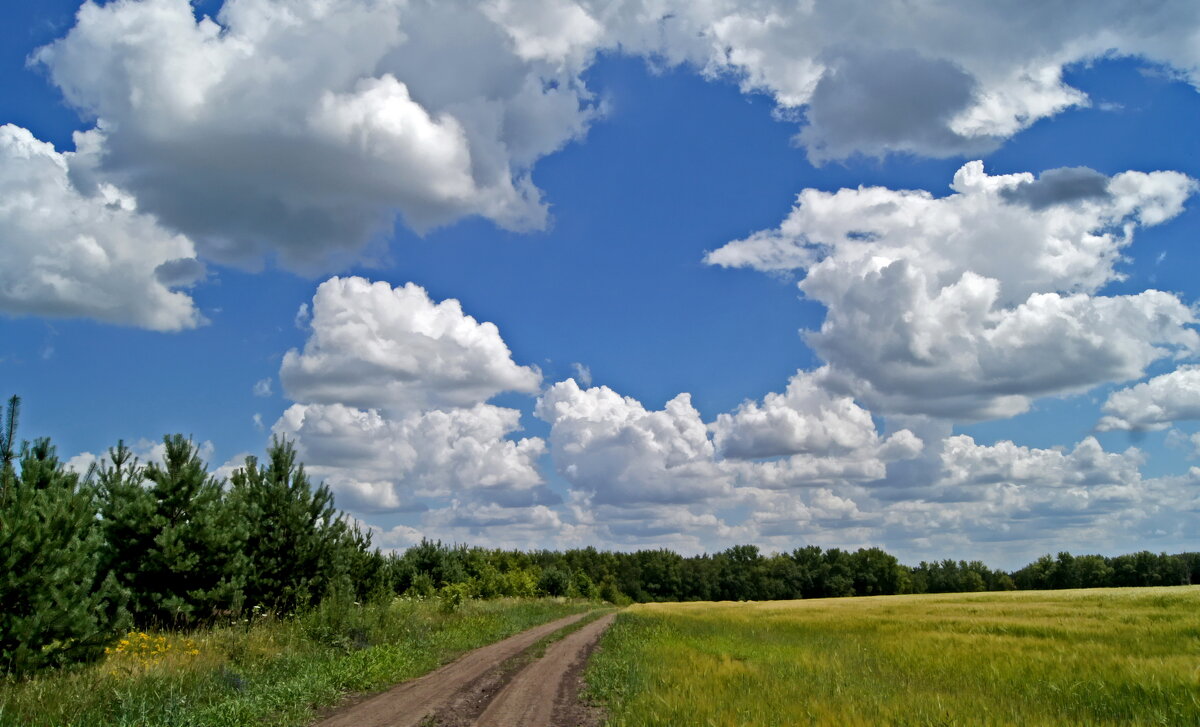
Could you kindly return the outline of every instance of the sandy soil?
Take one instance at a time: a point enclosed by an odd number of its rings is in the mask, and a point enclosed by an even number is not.
[[[581,619],[584,614],[576,614],[531,629],[501,641],[468,653],[451,663],[422,677],[401,684],[390,690],[338,711],[318,723],[315,727],[419,727],[426,724],[437,724],[437,715],[458,695],[469,691],[473,684],[508,660],[517,656],[544,637]],[[511,727],[524,723],[506,722]],[[590,624],[584,630],[590,629],[594,624]]]

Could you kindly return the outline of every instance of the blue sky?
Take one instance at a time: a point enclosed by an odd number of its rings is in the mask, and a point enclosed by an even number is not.
[[[295,440],[311,470],[386,548],[424,537],[515,547],[670,547],[694,553],[749,541],[767,548],[880,545],[908,560],[960,556],[1012,567],[1051,550],[1102,552],[1193,549],[1200,492],[1196,313],[1199,57],[1189,38],[1200,22],[1190,3],[1166,3],[1150,18],[1104,3],[1089,17],[1042,18],[1034,5],[999,18],[923,4],[907,19],[883,2],[844,17],[842,4],[722,4],[525,2],[447,3],[290,0],[130,0],[93,5],[53,1],[5,9],[0,75],[0,381],[24,399],[23,435],[49,435],[81,467],[122,437],[153,458],[153,442],[169,431],[191,434],[222,474],[277,433]]]

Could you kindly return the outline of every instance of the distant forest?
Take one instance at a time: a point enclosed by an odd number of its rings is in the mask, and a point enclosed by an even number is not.
[[[994,570],[979,561],[946,560],[909,567],[878,547],[853,551],[806,546],[787,553],[765,555],[754,545],[738,545],[715,554],[685,557],[668,550],[643,550],[625,553],[584,549],[524,552],[447,545],[425,541],[400,555],[383,558],[394,592],[432,594],[440,587],[460,585],[475,597],[540,594],[591,597],[623,604],[631,601],[770,600],[924,593],[1186,585],[1200,582],[1200,553],[1157,554],[1146,551],[1113,557],[1094,555],[1049,554],[1014,572]],[[510,582],[537,584],[531,588],[513,587]]]
[[[877,547],[852,551],[807,546],[768,556],[752,545],[739,545],[714,554],[685,557],[665,549],[614,553],[593,548],[528,552],[423,542],[398,555],[373,549],[369,535],[346,521],[325,484],[312,484],[290,443],[274,440],[262,462],[251,456],[226,482],[212,476],[193,442],[180,435],[166,436],[163,462],[140,463],[122,442],[110,450],[103,463],[82,475],[66,469],[48,438],[16,445],[20,400],[11,398],[0,421],[0,672],[23,673],[98,658],[120,633],[131,627],[190,628],[268,614],[283,616],[332,603],[354,604],[399,596],[440,598],[449,609],[469,598],[556,596],[610,601],[765,600],[918,593],[1200,584],[1200,553],[1046,556],[1012,573],[992,569],[978,561],[944,561],[907,566]]]

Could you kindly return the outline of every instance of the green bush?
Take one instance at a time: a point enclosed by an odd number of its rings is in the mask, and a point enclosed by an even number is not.
[[[514,569],[505,573],[505,591],[504,595],[512,597],[536,597],[538,590],[539,573],[529,569]]]
[[[556,597],[572,595],[573,576],[570,570],[554,566],[543,569],[538,582],[538,589],[543,594]]]
[[[464,602],[470,599],[472,595],[471,590],[471,586],[467,583],[455,583],[443,587],[439,592],[439,597],[443,613],[453,613],[458,611]]]

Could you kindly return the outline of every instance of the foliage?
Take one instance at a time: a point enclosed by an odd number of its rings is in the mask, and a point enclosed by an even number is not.
[[[445,613],[453,613],[459,610],[463,604],[471,597],[471,589],[469,584],[465,583],[457,583],[444,586],[438,593],[441,604],[442,611]]]
[[[101,532],[96,521],[96,503],[92,487],[73,472],[65,471],[48,439],[22,445],[19,457],[0,459],[0,570],[4,575],[0,583],[0,669],[19,674],[98,657],[114,631],[123,627],[128,616],[121,605],[125,594],[100,567]],[[10,401],[0,447],[6,454],[15,433],[17,400]]]
[[[777,600],[918,593],[947,593],[1135,585],[1181,585],[1200,580],[1200,554],[1136,554],[1111,558],[1061,554],[1057,560],[1048,556],[1013,574],[991,569],[980,561],[945,560],[908,567],[878,547],[853,551],[804,545],[788,553],[764,554],[752,545],[735,546],[718,553],[687,557],[662,549],[628,553],[599,551],[592,547],[565,551],[505,551],[425,540],[379,567],[396,593],[429,596],[451,584],[465,583],[474,597],[564,595],[597,598],[620,605],[630,602],[721,600]]]
[[[11,478],[14,472],[13,466],[16,453],[15,446],[15,433],[19,416],[20,400],[18,396],[14,395],[8,400],[6,409],[0,413],[4,416],[0,416],[0,476]],[[6,484],[7,480],[0,483],[0,485]]]
[[[109,671],[142,672],[161,666],[169,660],[179,657],[194,657],[202,654],[195,639],[177,634],[162,633],[150,634],[144,631],[131,631],[111,646],[105,648],[104,653],[108,656],[106,667]]]
[[[586,673],[591,695],[609,708],[611,727],[647,727],[651,725],[945,725],[956,724],[1119,725],[1200,724],[1200,703],[1196,699],[1194,639],[1200,631],[1200,585],[1192,587],[1052,592],[925,595],[752,604],[645,604],[624,612],[603,639]]]
[[[565,596],[572,595],[573,575],[570,570],[555,566],[542,569],[537,586],[538,591],[549,596]]]
[[[260,466],[256,458],[247,456],[244,466],[233,473],[230,479],[232,508],[246,527],[245,551],[249,562],[245,585],[245,602],[279,613],[289,613],[309,603],[316,603],[331,591],[350,592],[361,586],[364,597],[377,576],[373,571],[374,559],[358,557],[369,550],[370,538],[344,524],[334,506],[332,492],[323,484],[313,489],[291,443],[275,439],[267,453],[266,466]]]
[[[425,673],[465,652],[537,625],[589,608],[589,604],[547,600],[468,600],[453,614],[442,613],[438,603],[411,599],[390,599],[360,606],[329,603],[285,619],[266,614],[241,622],[188,633],[142,632],[125,633],[101,662],[75,669],[45,672],[23,680],[0,681],[0,727],[79,727],[95,725],[138,725],[142,727],[230,727],[310,724],[319,709],[335,704],[348,693],[378,690]]]
[[[102,513],[107,543],[106,562],[121,584],[132,592],[131,608],[140,625],[168,624],[183,625],[208,621],[222,614],[235,614],[240,611],[247,568],[245,555],[246,531],[244,522],[230,504],[219,481],[209,474],[196,446],[181,435],[165,436],[163,462],[140,466],[121,442],[109,454],[110,463],[101,469],[100,483],[105,496]]]
[[[1012,575],[1016,587],[1023,589],[1046,589],[1112,587],[1139,587],[1173,585],[1200,582],[1193,579],[1193,564],[1198,557],[1194,552],[1175,555],[1159,554],[1144,551],[1136,553],[1107,558],[1097,555],[1074,556],[1062,551],[1055,558],[1047,554]]]
[[[370,536],[344,522],[324,484],[313,488],[289,443],[274,441],[263,468],[251,457],[235,474],[231,489],[211,474],[193,442],[178,434],[163,438],[163,460],[142,465],[122,441],[110,449],[102,465],[83,478],[64,469],[47,439],[24,445],[18,458],[14,441],[20,401],[14,396],[0,420],[0,563],[8,574],[0,584],[0,671],[23,674],[42,668],[95,659],[132,620],[143,627],[186,626],[235,620],[247,605],[282,614],[332,598],[340,604],[393,595],[395,563],[370,548]]]

